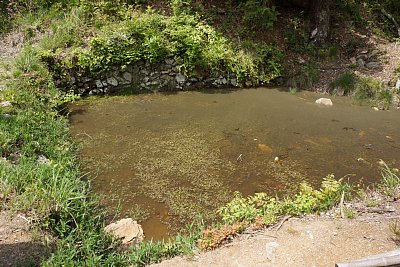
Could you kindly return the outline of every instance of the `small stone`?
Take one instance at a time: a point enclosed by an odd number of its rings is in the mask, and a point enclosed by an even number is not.
[[[10,101],[2,101],[4,102],[0,102],[0,106],[4,108],[5,107],[11,107],[12,105]]]
[[[245,85],[248,87],[252,86],[252,82],[251,81],[247,81],[246,80]]]
[[[118,86],[118,82],[116,78],[112,77],[111,77],[107,79],[107,83],[113,86]]]
[[[366,65],[367,68],[372,69],[378,68],[380,65],[380,63],[379,62],[371,61],[373,62],[368,62]]]
[[[180,73],[177,73],[175,78],[177,83],[184,83],[186,80],[186,76]]]
[[[237,85],[237,80],[234,78],[230,79],[230,81],[231,85],[236,87]]]
[[[75,84],[76,80],[76,78],[75,77],[71,77],[70,79],[70,83],[71,85]]]
[[[273,264],[275,261],[276,255],[275,251],[279,246],[280,245],[276,242],[270,242],[266,244],[266,255],[269,261],[271,261]]]
[[[300,56],[297,61],[298,61],[299,64],[303,64],[307,62],[302,58]]]
[[[50,162],[50,161],[47,157],[43,155],[39,155],[37,159],[37,162],[40,164],[49,164]]]
[[[365,61],[361,58],[360,57],[357,61],[358,66],[363,67],[365,66]]]
[[[149,73],[149,71],[145,69],[141,69],[143,70],[140,70],[140,74],[141,73],[145,75],[148,75]]]
[[[227,80],[224,78],[220,80],[220,83],[226,85],[227,84]]]
[[[396,89],[400,89],[400,79],[397,79],[397,81],[395,87]]]
[[[351,65],[352,64],[354,64],[354,66],[357,62],[356,58],[354,57],[350,58]]]
[[[370,57],[375,57],[379,55],[380,53],[380,51],[375,49],[376,50],[374,50],[370,53]]]
[[[174,61],[174,59],[167,59],[166,58],[165,63],[169,65],[173,65]]]
[[[103,82],[102,84],[101,80],[96,80],[95,83],[97,88],[102,88],[103,86]]]
[[[14,117],[15,116],[13,116],[9,114],[3,114],[0,116],[4,119],[10,119]]]
[[[123,77],[126,81],[131,82],[132,80],[132,75],[128,72],[124,72],[123,75]]]

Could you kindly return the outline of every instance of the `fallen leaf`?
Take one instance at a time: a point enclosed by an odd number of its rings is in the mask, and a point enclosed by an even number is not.
[[[272,148],[264,144],[258,144],[258,148],[263,152],[267,153],[271,153],[273,152]]]

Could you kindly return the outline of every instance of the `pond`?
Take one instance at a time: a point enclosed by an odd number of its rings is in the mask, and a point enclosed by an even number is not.
[[[84,170],[91,178],[94,191],[103,196],[103,204],[113,210],[118,209],[121,217],[131,217],[141,222],[147,238],[156,240],[166,238],[201,215],[208,222],[216,221],[217,217],[215,210],[231,199],[237,190],[245,195],[263,191],[271,194],[285,195],[295,191],[300,182],[305,180],[316,186],[320,185],[323,177],[332,173],[338,178],[344,176],[352,182],[372,183],[380,177],[379,163],[380,159],[392,166],[398,166],[400,158],[400,114],[398,110],[376,111],[371,108],[351,104],[351,99],[344,97],[333,97],[334,106],[330,107],[318,106],[314,101],[322,95],[309,92],[300,92],[293,95],[276,89],[259,88],[233,91],[183,92],[172,94],[155,94],[107,97],[80,101],[70,106],[71,133],[79,143]]]

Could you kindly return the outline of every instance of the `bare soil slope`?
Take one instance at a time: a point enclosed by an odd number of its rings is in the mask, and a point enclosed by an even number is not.
[[[399,204],[396,203],[396,212],[381,214],[369,214],[353,219],[339,219],[310,216],[303,218],[291,218],[278,230],[267,229],[253,234],[245,234],[237,238],[232,242],[217,250],[203,253],[192,258],[175,258],[153,266],[163,267],[172,266],[176,267],[185,266],[236,266],[240,267],[251,266],[335,266],[335,263],[352,260],[375,254],[386,252],[397,248],[396,241],[389,227],[394,218],[399,218]]]

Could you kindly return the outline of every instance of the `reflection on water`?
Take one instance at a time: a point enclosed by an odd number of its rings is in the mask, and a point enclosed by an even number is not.
[[[379,177],[378,160],[382,159],[390,164],[398,164],[400,155],[400,113],[396,110],[381,112],[374,111],[370,108],[351,105],[350,99],[333,97],[334,106],[329,108],[316,105],[314,101],[321,96],[311,93],[299,93],[294,95],[269,89],[250,89],[225,93],[182,92],[170,95],[162,94],[104,98],[71,105],[71,132],[81,144],[80,152],[85,164],[85,170],[92,174],[94,191],[105,196],[104,203],[111,207],[121,207],[123,217],[129,216],[142,221],[147,238],[161,239],[202,214],[207,221],[216,220],[215,210],[232,198],[234,190],[247,194],[264,191],[274,194],[283,194],[295,190],[300,181],[306,180],[317,186],[325,175],[333,173],[338,177],[347,175],[351,181],[373,182]]]

